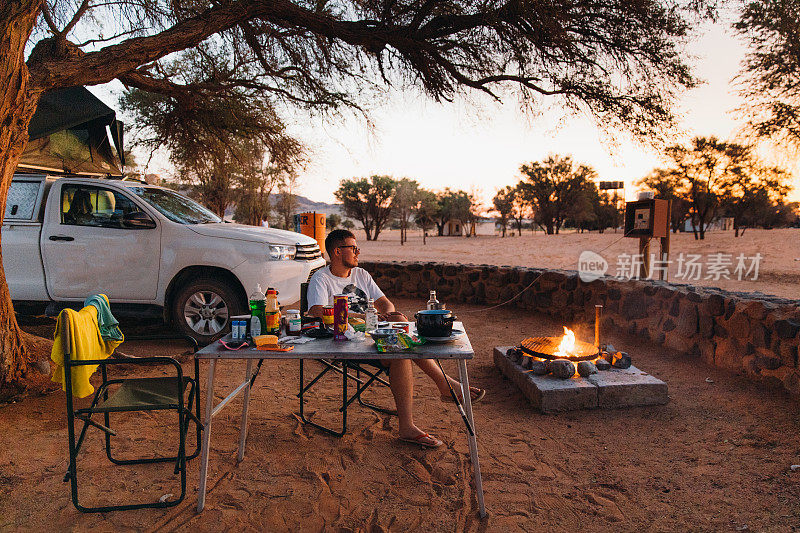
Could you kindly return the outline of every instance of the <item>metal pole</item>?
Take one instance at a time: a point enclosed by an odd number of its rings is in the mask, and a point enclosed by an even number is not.
[[[650,237],[640,237],[639,248],[639,253],[642,258],[642,262],[640,268],[639,279],[647,279],[649,275],[650,267]]]
[[[662,267],[660,270],[660,279],[664,281],[668,281],[669,274],[668,271],[670,247],[671,218],[672,200],[668,200],[667,217],[667,228],[666,237],[660,239]],[[666,265],[666,267],[662,266]]]
[[[598,304],[595,307],[595,345],[599,350],[600,346],[600,324],[601,312],[604,305]]]

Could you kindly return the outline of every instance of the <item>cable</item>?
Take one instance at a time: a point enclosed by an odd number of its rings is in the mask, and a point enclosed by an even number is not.
[[[501,303],[492,306],[474,310],[459,311],[460,315],[477,313],[499,308],[517,299],[527,290],[531,287],[543,276],[544,271],[533,280],[531,282],[515,295],[509,299]],[[624,233],[620,238],[614,241],[604,248],[597,252],[598,255],[620,241],[628,236],[628,233]]]

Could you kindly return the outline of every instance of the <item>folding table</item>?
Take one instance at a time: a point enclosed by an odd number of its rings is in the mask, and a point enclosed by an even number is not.
[[[408,351],[378,354],[372,341],[335,341],[331,338],[319,339],[296,345],[292,351],[284,352],[261,351],[251,347],[235,350],[228,350],[217,341],[195,353],[196,359],[209,361],[204,418],[204,429],[201,452],[198,503],[198,511],[202,511],[205,503],[212,420],[234,397],[243,392],[243,403],[241,415],[238,460],[243,460],[247,433],[247,419],[253,374],[253,362],[262,359],[326,359],[330,360],[347,359],[430,359],[457,360],[462,393],[466,428],[480,516],[485,516],[485,510],[475,428],[470,395],[466,361],[475,357],[468,335],[464,334],[451,343],[427,343]],[[215,376],[217,361],[246,361],[246,368],[243,381],[218,403],[214,405]],[[456,322],[453,327],[464,331],[463,324]]]

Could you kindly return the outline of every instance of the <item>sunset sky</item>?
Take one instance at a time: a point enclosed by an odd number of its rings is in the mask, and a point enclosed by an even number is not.
[[[539,115],[526,115],[520,111],[518,102],[511,96],[500,105],[483,96],[474,96],[471,101],[459,99],[452,103],[436,103],[418,94],[394,92],[385,102],[372,106],[370,115],[374,128],[355,118],[333,123],[296,115],[290,123],[290,131],[310,148],[310,163],[300,172],[298,193],[318,201],[331,202],[341,179],[381,174],[417,179],[423,187],[435,190],[450,187],[475,192],[488,204],[497,189],[519,181],[519,168],[522,163],[539,160],[552,153],[571,154],[577,162],[591,165],[603,180],[625,180],[628,199],[635,198],[634,182],[664,163],[657,151],[632,141],[623,134],[616,145],[605,139],[589,117],[564,114],[554,100],[543,99]],[[688,48],[696,74],[707,82],[684,95],[678,111],[682,121],[674,141],[683,142],[697,135],[713,135],[727,140],[740,132],[742,121],[734,111],[742,102],[732,81],[746,50],[724,18],[719,23],[706,25]],[[763,153],[796,174],[800,174],[795,159],[769,149]],[[148,171],[170,176],[170,169],[157,157]],[[115,100],[104,97],[114,85],[92,89],[99,97],[114,105]],[[795,179],[796,188],[789,198],[800,201],[800,180]],[[144,162],[147,157],[140,154],[139,161]]]

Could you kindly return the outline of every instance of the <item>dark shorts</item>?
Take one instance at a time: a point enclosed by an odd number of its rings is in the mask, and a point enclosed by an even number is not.
[[[381,360],[375,359],[369,359],[365,360],[353,360],[353,362],[359,363],[363,365],[369,365],[384,371],[388,376],[389,372],[389,368],[387,365],[383,364]]]

